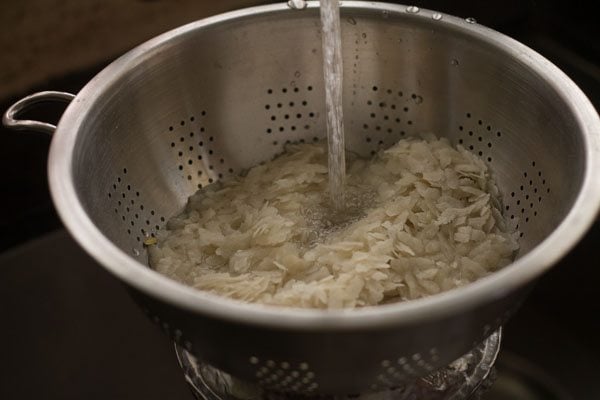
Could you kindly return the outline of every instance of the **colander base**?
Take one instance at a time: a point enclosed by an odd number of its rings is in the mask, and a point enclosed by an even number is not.
[[[256,384],[242,381],[210,365],[201,362],[182,347],[174,345],[179,364],[194,396],[200,400],[255,400],[259,399],[270,400],[309,399],[378,400],[418,400],[422,399],[435,400],[477,400],[491,387],[495,380],[494,366],[501,342],[501,329],[499,329],[478,346],[446,367],[432,373],[426,377],[407,382],[401,386],[391,387],[385,390],[360,394],[332,395],[306,395],[299,393],[288,393],[272,391]]]

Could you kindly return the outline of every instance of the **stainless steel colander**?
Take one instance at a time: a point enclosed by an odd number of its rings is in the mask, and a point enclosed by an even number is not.
[[[353,393],[388,388],[416,376],[422,376],[464,354],[506,321],[524,298],[532,282],[574,246],[594,220],[600,204],[600,119],[588,100],[570,79],[543,57],[518,42],[471,21],[402,5],[344,1],[342,6],[346,148],[366,156],[407,136],[430,131],[473,150],[491,165],[502,191],[504,213],[522,234],[520,254],[512,265],[471,285],[422,300],[355,310],[333,311],[284,309],[237,302],[187,288],[149,269],[143,240],[159,231],[197,189],[273,157],[288,142],[324,138],[324,98],[318,5],[311,2],[305,10],[293,10],[282,4],[250,8],[198,21],[160,36],[132,50],[101,72],[73,99],[55,130],[49,161],[49,180],[56,207],[71,234],[101,265],[125,282],[140,305],[172,338],[206,362],[238,378],[276,390],[303,393]],[[34,102],[53,98],[68,99],[66,94],[39,93],[23,100],[6,112],[4,123],[15,128],[53,131],[53,126],[18,120],[18,113]]]

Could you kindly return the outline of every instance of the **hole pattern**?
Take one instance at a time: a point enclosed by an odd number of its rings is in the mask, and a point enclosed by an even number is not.
[[[420,94],[414,93],[405,93],[404,91],[390,88],[385,89],[375,85],[370,88],[370,93],[363,108],[366,110],[366,116],[362,120],[361,127],[366,145],[371,147],[371,154],[375,154],[378,149],[397,142],[399,137],[403,137],[414,133],[415,121],[415,110],[424,102],[424,98]]]
[[[207,111],[201,110],[199,117],[191,116],[187,119],[183,119],[176,123],[168,127],[167,132],[169,139],[169,144],[176,157],[176,162],[177,168],[183,177],[198,189],[223,177],[223,173],[216,173],[212,172],[217,165],[221,169],[227,170],[229,174],[234,174],[233,168],[227,168],[226,160],[222,156],[218,156],[215,151],[215,137],[210,134],[206,125],[206,121]]]
[[[519,232],[519,236],[524,237],[527,231],[527,227],[538,217],[538,208],[544,202],[544,197],[550,194],[550,190],[547,180],[537,162],[533,159],[523,168],[521,179],[514,183],[514,187],[505,189],[512,190],[508,193],[504,193],[503,215]],[[476,118],[472,113],[466,112],[464,122],[458,125],[459,137],[458,144],[472,151],[493,167],[494,161],[493,153],[497,144],[504,136],[502,130],[483,119]]]
[[[473,152],[489,163],[493,163],[494,159],[493,158],[494,144],[502,137],[502,131],[490,124],[485,122],[481,119],[476,119],[470,112],[466,113],[464,122],[458,125],[459,137],[458,144],[459,144]]]
[[[285,392],[308,393],[316,391],[319,386],[315,378],[315,374],[311,369],[308,363],[304,362],[294,363],[286,361],[277,361],[270,359],[263,360],[256,356],[251,356],[248,361],[255,370],[255,375],[260,385],[271,390]]]
[[[528,166],[524,169],[521,183],[515,190],[510,193],[510,196],[506,202],[504,211],[508,218],[516,224],[516,228],[520,230],[519,236],[524,237],[528,225],[538,216],[538,209],[544,201],[544,199],[550,192],[547,181],[542,171],[536,167],[536,161],[531,161]]]
[[[375,382],[371,385],[371,390],[382,390],[397,387],[407,380],[424,374],[434,372],[436,363],[439,361],[439,354],[437,348],[431,348],[429,351],[421,353],[415,353],[394,358],[382,360],[380,364],[380,370]]]
[[[124,166],[120,171],[107,193],[111,206],[117,219],[121,220],[124,231],[139,243],[144,244],[149,238],[153,238],[161,228],[165,221],[165,217],[159,214],[154,210],[149,208],[144,204],[142,193],[136,189],[132,183],[130,183],[128,175],[128,169]],[[140,256],[139,250],[133,249],[134,256]]]
[[[305,87],[297,86],[295,82],[291,82],[289,87],[284,86],[279,89],[271,88],[267,89],[267,94],[272,95],[264,106],[267,118],[265,133],[269,135],[279,133],[283,134],[293,132],[310,131],[316,126],[321,114],[310,107],[308,99],[311,93],[314,89],[309,85]],[[275,146],[280,145],[282,141],[274,140],[271,142]]]
[[[159,327],[167,336],[177,344],[182,347],[191,352],[193,347],[191,341],[185,338],[182,330],[170,324],[166,321],[162,319],[157,315],[151,312],[147,307],[143,307],[143,311],[153,323]]]

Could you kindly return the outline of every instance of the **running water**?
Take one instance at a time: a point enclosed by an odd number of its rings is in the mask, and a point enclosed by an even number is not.
[[[328,150],[328,165],[330,194],[333,206],[336,211],[342,211],[345,206],[344,186],[345,180],[345,155],[342,101],[342,81],[343,69],[342,60],[339,0],[321,0],[320,9],[322,32],[322,42],[324,62],[324,71],[326,98]]]

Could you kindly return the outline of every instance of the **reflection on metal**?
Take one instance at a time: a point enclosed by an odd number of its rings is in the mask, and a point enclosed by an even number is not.
[[[273,373],[274,379],[280,382],[290,381],[283,385],[279,384],[273,389],[264,385],[242,381],[205,363],[199,362],[195,357],[178,345],[175,345],[176,355],[187,382],[196,398],[202,400],[257,400],[262,399],[277,400],[296,399],[300,396],[305,400],[315,399],[326,400],[332,399],[347,400],[410,400],[468,400],[480,399],[482,394],[487,392],[495,381],[494,364],[500,347],[501,333],[499,329],[481,344],[446,367],[434,372],[423,378],[416,378],[390,388],[380,388],[375,391],[350,395],[311,395],[310,386],[304,385],[305,391],[295,388],[295,380],[285,377],[289,373],[294,374],[303,371],[294,371],[295,365],[288,363],[282,363],[280,373]],[[256,372],[261,376],[265,373],[270,376],[271,372],[266,372],[271,362],[270,368],[277,368],[279,364],[271,360]],[[306,383],[318,380],[318,376],[310,372],[306,374]],[[387,371],[396,369],[390,361],[384,361],[383,365]],[[259,367],[260,359],[251,356],[250,363]]]

